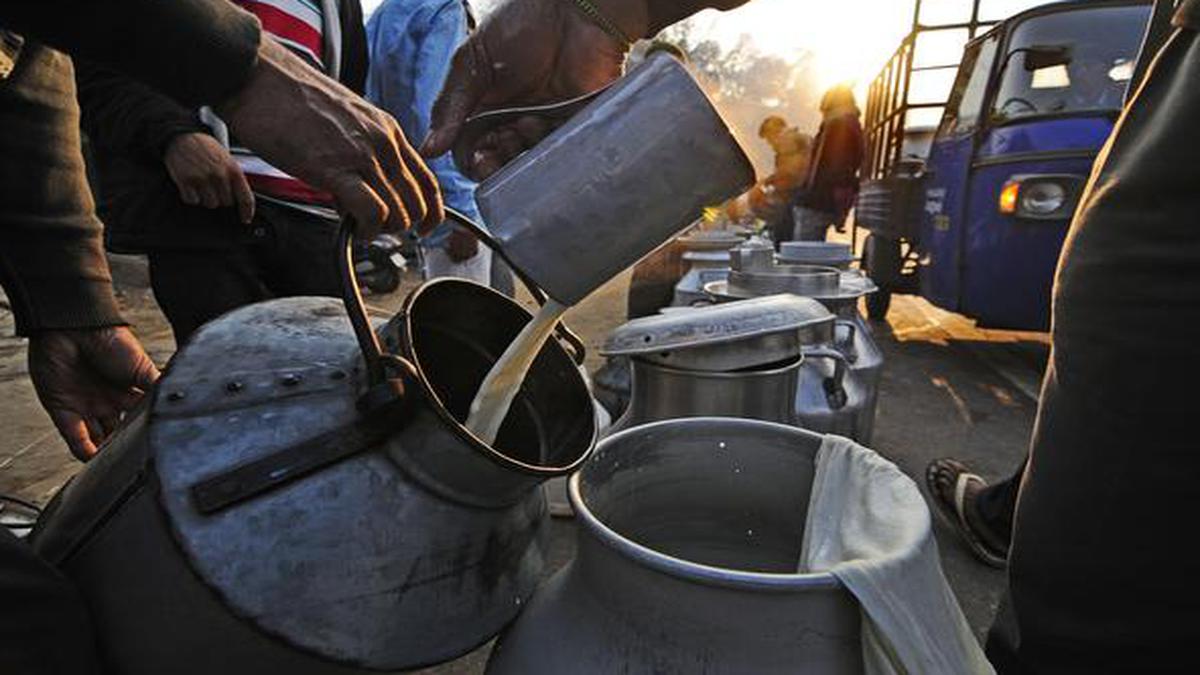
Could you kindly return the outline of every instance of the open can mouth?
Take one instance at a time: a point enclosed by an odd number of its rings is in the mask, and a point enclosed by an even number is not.
[[[578,520],[595,538],[629,558],[668,575],[710,585],[738,588],[787,591],[840,588],[840,582],[829,572],[810,573],[799,570],[807,509],[815,471],[815,456],[821,442],[820,435],[771,422],[734,418],[698,417],[660,421],[631,428],[605,438],[584,468],[571,478],[569,496]]]
[[[586,460],[595,444],[598,432],[594,404],[582,373],[557,338],[548,340],[533,363],[493,444],[489,445],[464,427],[470,406],[483,379],[533,315],[511,299],[487,287],[463,279],[445,278],[426,282],[411,293],[405,302],[401,349],[415,367],[417,381],[434,411],[455,436],[501,467],[543,478],[572,473]]]

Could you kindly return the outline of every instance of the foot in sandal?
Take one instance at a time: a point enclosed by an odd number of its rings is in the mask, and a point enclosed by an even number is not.
[[[1004,568],[1007,564],[1008,538],[997,533],[988,524],[976,507],[976,500],[980,492],[988,487],[988,483],[962,463],[952,459],[945,458],[932,461],[926,469],[926,484],[936,510],[947,524],[957,533],[975,557],[991,567]]]

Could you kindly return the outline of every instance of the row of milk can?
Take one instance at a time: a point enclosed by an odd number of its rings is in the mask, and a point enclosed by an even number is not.
[[[795,359],[798,383],[791,407],[784,412],[778,400],[762,397],[740,404],[736,414],[780,421],[818,432],[839,434],[869,444],[873,430],[883,356],[857,306],[858,300],[876,288],[869,278],[849,265],[854,259],[847,244],[828,242],[784,242],[778,255],[770,242],[754,237],[747,240],[727,230],[701,230],[680,238],[689,267],[675,287],[673,307],[661,309],[662,315],[634,320],[616,330],[601,351],[610,358],[597,378],[600,386],[616,392],[608,397],[623,416],[615,425],[620,428],[655,419],[714,413],[729,406],[717,403],[709,394],[750,381],[761,387],[768,380],[757,368],[784,361],[777,353],[762,347],[764,335],[730,335],[728,318],[706,306],[782,294],[808,299],[815,315],[822,312],[830,324],[827,330],[810,334],[786,356]],[[691,334],[708,336],[707,340],[696,338],[688,345],[671,345],[669,360],[650,336],[640,343],[627,339],[628,334],[651,330],[666,335]],[[777,303],[736,305],[741,320],[769,322],[755,313],[778,311]],[[726,362],[732,352],[759,359],[756,363]]]
[[[499,636],[489,667],[492,673],[861,673],[862,608],[832,574],[797,568],[821,435],[800,429],[808,364],[819,364],[820,400],[839,410],[874,396],[855,391],[853,368],[876,357],[847,309],[849,294],[781,294],[738,275],[767,271],[755,260],[733,267],[725,294],[764,296],[655,317],[615,332],[607,348],[635,359],[635,403],[617,431],[600,442],[595,404],[581,370],[582,344],[564,328],[540,350],[494,443],[485,443],[463,425],[479,382],[532,317],[520,304],[483,286],[456,279],[431,280],[410,293],[399,313],[385,322],[368,318],[352,272],[353,225],[343,224],[337,261],[345,297],[281,299],[237,310],[203,327],[177,354],[143,407],[130,415],[104,449],[55,497],[29,537],[32,547],[77,585],[93,617],[104,668],[115,673],[342,675],[410,670],[454,659]],[[538,296],[571,304],[681,230],[702,207],[743,191],[754,179],[745,155],[684,66],[658,53],[597,97],[574,103],[570,121],[479,188],[479,200],[494,234],[478,233]],[[543,583],[549,550],[545,480],[568,475],[579,538],[574,560]],[[600,247],[583,236],[602,229],[614,237]],[[564,188],[557,196],[543,191],[548,182]]]

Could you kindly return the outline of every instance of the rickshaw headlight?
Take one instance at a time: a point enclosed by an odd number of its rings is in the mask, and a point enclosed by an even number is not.
[[[1018,211],[1024,212],[1030,215],[1047,216],[1053,215],[1063,210],[1067,199],[1067,191],[1064,186],[1056,182],[1040,181],[1026,183],[1020,191]]]
[[[1011,177],[1001,189],[998,202],[998,209],[1000,213],[1021,218],[1038,219],[1058,219],[1069,218],[1073,213],[1082,183],[1082,176],[1065,175],[1020,175]]]

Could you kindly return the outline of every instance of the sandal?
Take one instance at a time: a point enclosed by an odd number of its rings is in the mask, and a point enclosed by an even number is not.
[[[973,482],[986,486],[986,481],[978,475],[973,473],[962,463],[952,459],[945,458],[932,461],[927,467],[925,477],[927,487],[937,511],[941,517],[960,537],[974,556],[986,565],[1000,569],[1006,568],[1007,562],[1007,550],[1001,550],[985,541],[984,536],[968,522],[965,510],[965,498],[968,486]],[[954,486],[952,491],[947,490],[947,486]]]

